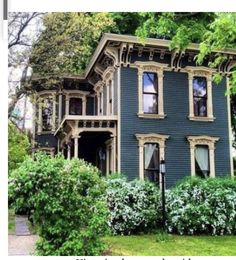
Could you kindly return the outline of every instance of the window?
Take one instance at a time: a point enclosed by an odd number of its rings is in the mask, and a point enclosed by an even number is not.
[[[145,144],[144,145],[144,178],[146,178],[150,181],[159,183],[159,163],[160,159],[159,152],[159,145],[155,143],[147,143]]]
[[[189,86],[189,116],[188,116],[190,120],[199,121],[214,121],[215,117],[213,115],[212,92],[212,75],[214,70],[206,67],[200,66],[192,67],[194,66],[187,66],[186,71],[188,72]]]
[[[82,115],[82,99],[80,98],[70,98],[69,110],[69,114],[72,115]]]
[[[154,114],[158,114],[158,78],[156,73],[146,72],[144,72],[143,75],[143,112],[145,113]]]
[[[195,150],[195,172],[196,176],[203,178],[209,177],[210,170],[209,165],[209,150],[207,145],[196,145]]]
[[[216,137],[204,136],[188,136],[187,138],[190,144],[190,148],[191,168],[191,175],[194,176],[198,176],[203,178],[210,177],[214,177],[215,175],[215,143],[220,139]]]
[[[45,131],[51,131],[52,129],[52,122],[53,108],[53,104],[52,99],[49,98],[45,98],[43,103],[42,110],[42,130]]]
[[[151,134],[136,134],[136,137],[138,141],[139,147],[139,175],[140,179],[149,179],[150,181],[159,182],[160,179],[159,174],[160,176],[159,169],[160,161],[165,159],[165,144],[166,140],[170,137],[167,135],[162,135],[154,133],[149,133]]]
[[[201,116],[206,117],[207,115],[207,81],[205,77],[194,77],[193,80],[193,94],[194,112],[194,116]]]
[[[144,62],[138,61],[134,63],[138,70],[138,111],[137,115],[142,118],[161,119],[165,118],[164,110],[163,91],[163,86],[164,68],[168,67],[168,64],[159,63],[154,61]]]

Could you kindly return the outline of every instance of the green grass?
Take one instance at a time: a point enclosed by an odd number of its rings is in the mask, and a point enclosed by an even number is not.
[[[15,234],[15,216],[14,209],[10,208],[9,210],[8,208],[8,234]]]
[[[167,235],[160,235],[150,234],[152,235],[120,236],[113,236],[105,237],[104,240],[108,246],[108,250],[104,253],[108,255],[133,256],[179,256],[183,255],[196,256],[236,256],[236,236],[189,236]]]

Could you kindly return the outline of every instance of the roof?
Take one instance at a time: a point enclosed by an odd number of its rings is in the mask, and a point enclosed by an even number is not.
[[[58,76],[61,78],[70,78],[76,80],[85,80],[96,62],[99,57],[99,56],[109,41],[115,41],[120,42],[142,44],[145,46],[162,47],[168,49],[170,48],[170,44],[171,42],[172,41],[168,40],[153,38],[146,38],[143,43],[140,38],[135,36],[127,35],[116,34],[108,33],[104,33],[88,65],[85,70],[85,71],[83,75],[78,75],[77,77],[68,75],[69,76]],[[234,47],[233,49],[225,48],[226,49],[218,50],[213,51],[216,52],[229,55],[236,55],[236,50]],[[190,43],[186,49],[186,50],[199,51],[199,46],[201,45],[194,43]],[[36,80],[41,79],[46,77],[35,77]],[[52,76],[57,76],[55,75],[48,75],[49,77]]]
[[[139,37],[127,35],[116,34],[108,33],[104,33],[86,69],[85,72],[84,76],[87,77],[89,73],[97,59],[99,55],[106,45],[108,41],[114,41],[130,43],[141,43],[141,41]],[[152,38],[146,38],[144,42],[144,45],[163,47],[169,48],[170,46],[171,41],[169,40],[160,39]],[[236,49],[230,49],[226,48],[221,50],[216,50],[213,52],[217,52],[230,55],[236,55]],[[201,45],[194,43],[190,43],[186,49],[195,51],[199,51],[199,46]]]

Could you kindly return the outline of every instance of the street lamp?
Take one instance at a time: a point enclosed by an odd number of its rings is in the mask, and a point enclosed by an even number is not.
[[[162,226],[164,230],[165,228],[166,222],[165,205],[165,175],[166,171],[165,160],[162,159],[160,163],[160,169],[162,185],[161,184],[162,196]]]

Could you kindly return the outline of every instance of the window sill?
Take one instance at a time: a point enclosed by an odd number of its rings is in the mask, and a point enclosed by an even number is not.
[[[155,119],[164,119],[166,116],[166,114],[161,115],[159,114],[149,114],[139,113],[137,114],[139,118]]]
[[[213,122],[215,119],[215,117],[204,117],[192,116],[188,116],[189,120],[194,121],[210,122]]]

